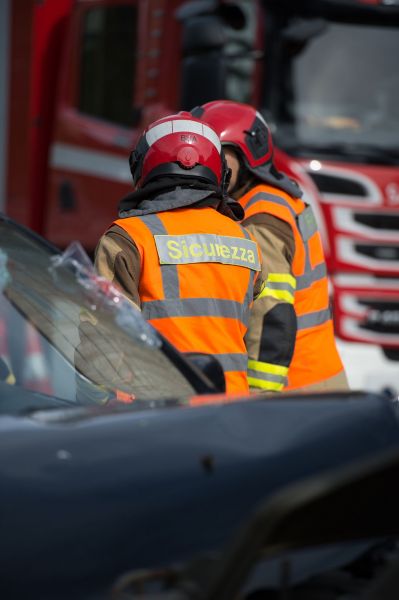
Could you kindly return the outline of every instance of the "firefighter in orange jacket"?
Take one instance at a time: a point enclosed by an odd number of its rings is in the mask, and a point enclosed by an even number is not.
[[[276,169],[273,163],[273,145],[270,131],[264,119],[252,106],[230,101],[214,101],[194,109],[191,113],[215,129],[223,144],[227,162],[233,173],[230,181],[229,192],[245,210],[244,224],[257,240],[263,255],[263,278],[266,284],[262,292],[263,302],[257,301],[253,308],[247,339],[249,357],[248,376],[251,387],[269,391],[304,389],[311,391],[348,389],[347,379],[336,346],[330,308],[326,266],[320,236],[311,207],[301,199],[302,193],[298,185]]]
[[[119,217],[106,232],[97,246],[95,262],[99,273],[119,285],[127,297],[140,308],[146,319],[182,352],[200,352],[214,354],[224,369],[227,392],[248,392],[247,373],[247,354],[244,340],[254,295],[261,286],[259,274],[261,267],[260,251],[249,233],[237,222],[244,216],[240,205],[226,196],[229,173],[218,136],[211,127],[183,112],[157,121],[145,130],[129,159],[135,190],[119,204]]]

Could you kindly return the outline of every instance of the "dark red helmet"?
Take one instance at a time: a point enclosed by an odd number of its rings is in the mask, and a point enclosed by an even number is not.
[[[255,108],[250,105],[227,100],[211,101],[190,111],[193,116],[202,120],[212,127],[219,137],[223,145],[232,146],[243,160],[247,169],[261,180],[282,189],[295,196],[303,195],[298,185],[284,174],[277,171],[273,163],[273,154],[274,150],[271,132],[264,118]]]
[[[189,112],[181,112],[158,120],[148,126],[142,135],[135,149],[131,154],[129,160],[130,168],[135,186],[140,187],[156,179],[173,176],[181,178],[189,178],[219,187],[224,187],[227,171],[220,140],[214,130],[202,121],[193,117]]]
[[[252,106],[231,101],[225,100],[209,102],[192,110],[192,114],[209,124],[216,132],[223,143],[235,146],[240,152],[249,168],[254,169],[271,162],[273,158],[273,146],[272,137],[269,128],[261,114]]]

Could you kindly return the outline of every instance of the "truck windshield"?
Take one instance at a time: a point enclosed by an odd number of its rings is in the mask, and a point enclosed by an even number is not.
[[[377,162],[384,163],[386,159],[393,156],[397,165],[399,153],[399,72],[397,64],[399,53],[399,31],[398,27],[354,24],[327,21],[319,19],[292,19],[281,28],[275,48],[274,80],[270,88],[270,119],[276,127],[276,142],[284,149],[301,152],[314,151],[328,152],[329,148],[344,155],[369,154],[371,161],[380,158]]]

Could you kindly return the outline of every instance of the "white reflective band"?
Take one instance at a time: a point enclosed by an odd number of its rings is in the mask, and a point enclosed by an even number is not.
[[[169,134],[173,133],[172,122],[173,121],[169,121],[164,123],[159,124],[149,130],[146,134],[146,140],[148,145],[150,146],[160,139]]]
[[[216,133],[211,128],[204,124],[203,127],[203,135],[213,143],[217,149],[220,154],[221,151],[221,143],[219,138]]]
[[[99,177],[125,183],[131,183],[131,175],[126,157],[120,158],[113,154],[85,149],[78,146],[61,143],[52,145],[50,157],[50,164],[52,168],[79,173],[89,176]]]
[[[188,120],[176,120],[172,122],[173,132],[186,132],[195,133],[203,135],[203,123],[198,123],[194,121]]]
[[[204,124],[189,120],[181,119],[183,120],[174,120],[161,123],[150,129],[146,134],[146,140],[149,146],[150,146],[160,139],[173,133],[180,132],[184,132],[201,135],[210,141],[216,148],[220,155],[221,149],[221,143],[216,133],[208,126]]]

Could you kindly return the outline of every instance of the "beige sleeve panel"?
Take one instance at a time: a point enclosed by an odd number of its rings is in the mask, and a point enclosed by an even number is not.
[[[247,220],[243,221],[242,225],[251,233],[258,243],[261,249],[263,261],[263,269],[267,269],[267,263],[271,264],[274,269],[268,269],[269,272],[279,272],[280,267],[282,272],[291,273],[291,266],[295,251],[295,244],[293,232],[289,224],[279,218],[263,213],[251,217]]]
[[[246,337],[246,343],[249,357],[248,378],[251,389],[259,388],[265,391],[281,391],[286,384],[286,380],[295,345],[296,329],[296,315],[293,307],[295,286],[296,282],[292,272],[291,265],[295,249],[294,237],[291,227],[285,222],[271,215],[262,214],[252,217],[243,223],[246,228],[256,238],[262,253],[262,279],[265,283],[265,287],[259,296],[255,299],[251,313],[249,327]]]
[[[262,290],[264,286],[264,283],[261,270],[260,272],[256,272],[254,280],[253,293],[253,298],[254,300],[258,297]],[[250,239],[257,245],[258,249],[259,258],[260,266],[262,267],[263,258],[261,249],[258,244],[255,237],[250,233]]]
[[[141,261],[139,252],[133,241],[123,229],[114,224],[102,237],[97,246],[95,253],[95,266],[99,274],[118,286],[127,298],[134,303],[136,307],[140,307],[139,285],[141,268]]]

